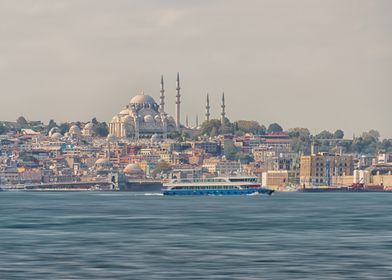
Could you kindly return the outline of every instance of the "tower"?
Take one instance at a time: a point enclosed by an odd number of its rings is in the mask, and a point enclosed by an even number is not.
[[[221,114],[221,125],[224,126],[225,124],[225,98],[224,93],[223,91],[222,98],[222,102],[221,109],[222,107]]]
[[[195,124],[197,129],[199,126],[198,113],[197,115],[196,113],[196,123]]]
[[[165,100],[164,92],[165,92],[164,88],[164,84],[163,75],[161,75],[160,90],[160,100],[159,109],[159,113],[162,114],[164,113],[164,104],[165,106],[164,98]]]
[[[187,114],[186,117],[186,127],[189,127],[188,116]]]
[[[179,73],[177,72],[176,89],[176,122],[177,130],[180,131],[180,102],[181,104],[180,97],[181,97],[180,92],[180,82]]]
[[[205,117],[206,115],[206,121],[209,122],[210,118],[210,108],[209,99],[209,95],[207,92],[206,107],[206,112]]]

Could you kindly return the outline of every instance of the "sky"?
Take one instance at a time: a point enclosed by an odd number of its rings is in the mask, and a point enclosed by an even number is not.
[[[133,1],[129,0],[0,0],[0,120],[14,120],[22,114],[29,120],[87,121],[94,117],[107,122],[126,105],[133,96],[143,90],[158,102],[160,76],[164,75],[166,90],[166,110],[173,115],[175,107],[175,76],[180,71],[182,102],[182,123],[188,113],[191,125],[197,115],[204,121],[206,93],[210,93],[211,113],[213,118],[219,118],[221,94],[225,92],[227,118],[231,120],[256,120],[262,124],[279,123],[285,128],[306,127],[313,133],[328,130],[344,129],[347,138],[373,128],[380,131],[382,137],[392,137],[392,1],[386,0],[200,0]]]

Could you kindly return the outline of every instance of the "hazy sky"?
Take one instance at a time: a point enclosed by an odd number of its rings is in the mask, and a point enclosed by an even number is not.
[[[334,130],[341,127],[348,136],[373,128],[379,130],[383,137],[392,137],[392,1],[362,0],[262,0],[248,1],[210,0],[178,1],[72,0],[0,0],[0,120],[15,120],[20,114],[31,120],[86,121],[96,116],[100,120],[108,121],[126,105],[133,96],[143,89],[158,101],[160,74],[164,75],[166,86],[166,108],[169,113],[174,114],[175,74],[180,71],[182,83],[182,119],[184,124],[186,112],[192,124],[197,112],[200,120],[204,120],[205,94],[210,93],[212,116],[219,117],[221,92],[225,91],[227,116],[232,120],[252,119],[267,125],[272,122],[279,122],[284,128],[297,127],[308,127],[313,134],[323,129]]]

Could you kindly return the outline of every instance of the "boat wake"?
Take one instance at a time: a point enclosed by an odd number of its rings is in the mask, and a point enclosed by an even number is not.
[[[143,195],[148,196],[163,196],[163,193],[143,193]]]
[[[254,192],[246,195],[249,196],[258,196],[262,195],[262,194],[258,192]]]

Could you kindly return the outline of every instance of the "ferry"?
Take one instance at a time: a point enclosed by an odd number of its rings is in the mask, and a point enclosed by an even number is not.
[[[191,180],[181,179],[175,179],[168,183],[164,183],[163,195],[169,196],[176,195],[245,195],[266,194],[270,195],[275,191],[263,187],[257,181],[257,177],[241,177],[235,176],[237,177],[219,177],[204,179],[195,179]]]

